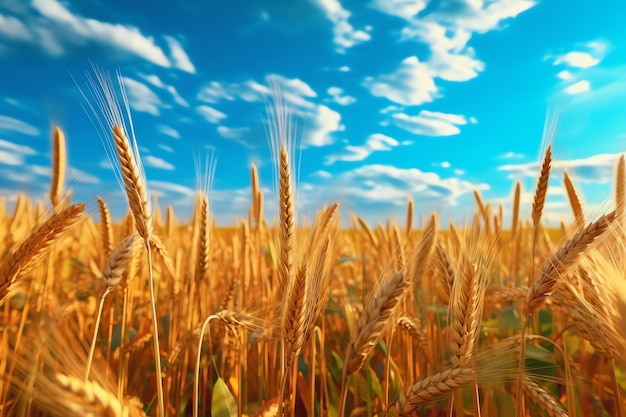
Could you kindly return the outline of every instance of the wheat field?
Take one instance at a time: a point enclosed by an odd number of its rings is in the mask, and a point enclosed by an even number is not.
[[[63,183],[67,164],[63,130],[53,130],[51,186],[47,201],[34,201],[21,194],[10,213],[3,198],[0,204],[0,416],[321,416],[625,416],[626,360],[626,251],[623,226],[626,197],[624,156],[616,166],[614,193],[605,213],[586,213],[571,177],[562,177],[575,221],[550,230],[541,223],[550,176],[554,177],[550,144],[544,149],[529,219],[520,216],[521,184],[514,184],[511,214],[487,202],[475,191],[476,213],[467,223],[441,227],[436,212],[420,225],[410,199],[405,222],[373,226],[353,212],[349,227],[340,227],[340,206],[334,202],[319,208],[315,218],[299,222],[290,129],[277,93],[269,131],[276,168],[276,219],[264,218],[265,199],[256,167],[251,167],[251,202],[248,218],[228,228],[215,228],[207,186],[198,188],[192,220],[180,221],[171,206],[163,208],[152,202],[135,137],[130,133],[109,80],[101,72],[91,86],[95,111],[100,113],[127,199],[127,216],[118,222],[111,218],[108,201],[97,196],[98,212],[85,212],[85,202],[73,202]]]

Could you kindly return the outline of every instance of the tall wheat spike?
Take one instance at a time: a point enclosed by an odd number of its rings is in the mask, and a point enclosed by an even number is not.
[[[111,142],[117,157],[119,173],[127,198],[131,214],[135,221],[135,228],[139,235],[143,239],[148,256],[149,270],[149,285],[152,314],[154,358],[155,361],[159,417],[164,417],[165,413],[159,339],[158,322],[152,263],[151,241],[153,240],[153,222],[152,211],[145,174],[139,153],[134,131],[129,105],[121,74],[117,73],[119,89],[127,116],[124,118],[111,77],[106,71],[100,69],[94,65],[94,70],[96,79],[88,78],[89,88],[98,111],[83,92],[83,95],[109,141],[107,142],[111,147]],[[127,121],[130,131],[129,136],[127,126]]]
[[[568,174],[564,172],[564,182],[566,191],[575,220],[576,224],[580,227],[585,224],[584,217],[582,207],[580,200],[572,182]]]
[[[347,400],[348,378],[354,373],[360,370],[369,356],[392,322],[396,309],[410,284],[405,278],[405,271],[398,271],[387,277],[383,275],[369,296],[357,325],[355,336],[351,338],[346,352],[345,363],[343,370],[341,395],[339,405],[339,417],[343,417]]]
[[[105,260],[113,250],[113,230],[111,217],[109,209],[105,201],[101,197],[97,197],[99,208],[101,223],[101,229],[102,243]]]
[[[596,221],[591,223],[586,227],[577,233],[544,262],[539,271],[539,277],[529,289],[526,298],[526,315],[531,315],[540,307],[556,288],[568,270],[575,267],[578,260],[589,246],[608,229],[615,216],[615,211],[601,217]]]
[[[124,272],[133,254],[137,241],[137,235],[133,234],[124,239],[109,255],[104,267],[102,279],[106,285],[105,291],[101,296],[99,307],[96,319],[93,338],[87,362],[87,366],[85,374],[85,381],[89,380],[90,371],[94,353],[98,331],[105,299],[107,295],[113,291],[119,284],[122,279]]]
[[[59,126],[54,128],[53,139],[53,151],[52,172],[50,198],[52,204],[55,209],[59,206],[63,189],[67,161],[65,135]]]

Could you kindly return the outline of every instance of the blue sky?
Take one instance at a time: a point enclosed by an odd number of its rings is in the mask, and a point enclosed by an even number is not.
[[[474,206],[472,191],[477,188],[488,201],[509,209],[514,180],[524,182],[523,208],[528,214],[546,114],[550,108],[558,107],[561,116],[554,144],[555,167],[545,215],[550,222],[571,218],[561,179],[565,170],[572,176],[591,214],[610,198],[615,161],[626,148],[626,32],[623,28],[626,3],[620,0],[605,0],[600,8],[596,3],[578,0],[243,0],[227,2],[187,1],[119,1],[5,0],[0,3],[0,190],[10,207],[20,190],[37,199],[45,198],[50,178],[50,127],[56,123],[65,130],[69,146],[70,183],[76,199],[88,200],[93,208],[96,194],[105,197],[119,215],[125,206],[96,129],[90,121],[77,85],[84,89],[91,61],[112,71],[121,69],[133,114],[134,125],[151,192],[157,194],[162,205],[173,204],[181,218],[189,214],[197,181],[192,158],[213,149],[217,158],[212,209],[220,225],[248,216],[250,164],[257,163],[268,201],[272,194],[273,172],[264,125],[268,77],[275,79],[293,113],[302,147],[299,166],[299,196],[302,213],[309,214],[327,200],[340,200],[344,214],[354,210],[371,222],[404,217],[407,198],[412,196],[420,213],[439,210],[442,221],[464,218]]]

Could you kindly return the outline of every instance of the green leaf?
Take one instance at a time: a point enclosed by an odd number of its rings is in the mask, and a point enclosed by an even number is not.
[[[526,345],[526,359],[533,359],[539,362],[554,365],[556,365],[556,358],[554,353],[548,350],[541,346],[535,345]]]
[[[367,369],[369,379],[368,384],[370,388],[379,399],[380,400],[384,399],[383,398],[383,391],[382,387],[381,382],[378,377],[372,368],[368,366]]]
[[[238,415],[237,408],[237,404],[235,398],[229,390],[224,380],[220,377],[218,378],[213,387],[211,405],[212,417],[233,417]]]
[[[508,332],[522,329],[522,323],[520,318],[513,307],[508,307],[503,310],[498,324],[499,326],[499,330],[503,332]]]

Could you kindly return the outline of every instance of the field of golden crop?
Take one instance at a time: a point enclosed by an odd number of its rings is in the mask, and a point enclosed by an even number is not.
[[[626,242],[623,229],[626,198],[624,157],[616,167],[615,192],[607,211],[586,219],[570,177],[563,178],[576,222],[551,231],[542,226],[542,213],[551,174],[551,147],[546,147],[537,182],[530,219],[520,218],[520,184],[514,185],[511,222],[505,225],[502,207],[493,207],[476,193],[477,212],[469,223],[440,228],[436,213],[423,224],[415,225],[412,200],[408,202],[406,223],[372,227],[355,213],[349,228],[340,228],[338,204],[325,205],[308,223],[297,224],[290,144],[284,135],[288,130],[278,105],[270,129],[277,167],[277,221],[263,218],[264,197],[255,166],[251,170],[252,200],[248,219],[230,228],[213,228],[210,210],[210,194],[198,189],[192,221],[181,223],[170,206],[163,210],[151,201],[136,144],[127,134],[120,112],[102,107],[129,205],[126,219],[112,222],[107,201],[97,198],[100,213],[85,214],[83,202],[70,201],[64,189],[65,142],[62,130],[54,131],[52,180],[48,202],[34,202],[21,195],[11,213],[0,203],[0,416],[240,416],[244,415],[351,416],[626,416],[626,352]],[[102,83],[103,106],[115,99]]]

